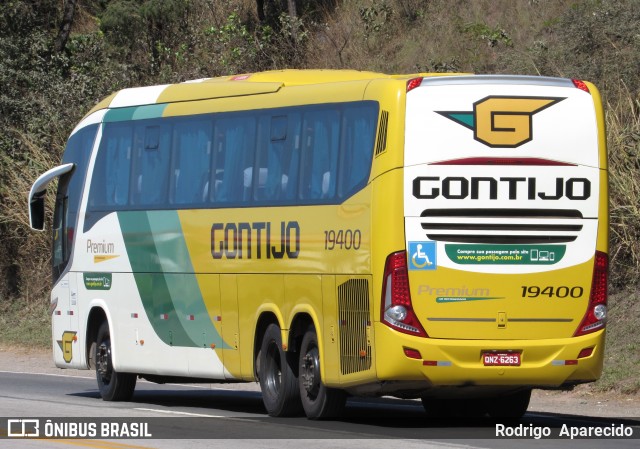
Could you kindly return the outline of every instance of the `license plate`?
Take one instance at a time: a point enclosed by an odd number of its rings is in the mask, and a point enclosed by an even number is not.
[[[482,354],[484,366],[520,366],[521,362],[521,354],[517,352],[485,352]]]

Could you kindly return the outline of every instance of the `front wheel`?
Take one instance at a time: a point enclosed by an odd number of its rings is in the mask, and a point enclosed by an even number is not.
[[[317,336],[314,327],[310,326],[303,338],[301,346],[299,364],[299,382],[300,394],[304,411],[309,419],[324,419],[339,416],[342,412],[344,408],[346,400],[346,393],[341,390],[326,387],[322,382],[320,371],[320,360],[318,342]]]
[[[94,360],[95,364],[97,381],[100,394],[103,400],[108,401],[125,401],[130,400],[133,395],[136,383],[136,375],[128,373],[119,373],[114,370],[112,363],[112,352],[108,322],[104,321],[101,325],[98,331],[95,347]]]

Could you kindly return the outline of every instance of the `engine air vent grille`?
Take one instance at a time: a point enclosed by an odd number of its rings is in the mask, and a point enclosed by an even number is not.
[[[380,121],[375,153],[375,156],[378,156],[386,151],[387,139],[388,124],[389,112],[383,110],[381,113]]]
[[[371,349],[367,333],[370,326],[369,293],[369,282],[365,279],[351,279],[338,286],[339,337],[340,347],[340,366],[342,375],[369,370],[371,366]]]

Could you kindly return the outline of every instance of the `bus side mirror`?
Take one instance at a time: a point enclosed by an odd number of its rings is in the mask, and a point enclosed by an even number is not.
[[[29,212],[30,225],[32,229],[41,231],[44,230],[45,212],[45,203],[44,198],[46,194],[46,189],[41,191],[34,194],[30,200],[29,208]]]
[[[32,229],[37,230],[44,230],[45,212],[45,203],[44,199],[46,192],[46,187],[50,182],[56,178],[72,171],[74,167],[74,163],[68,163],[53,168],[41,175],[33,184],[29,193],[29,222]]]

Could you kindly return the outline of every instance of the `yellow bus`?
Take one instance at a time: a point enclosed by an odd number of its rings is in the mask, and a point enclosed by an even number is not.
[[[602,369],[606,318],[608,254],[607,158],[601,101],[597,88],[588,82],[558,78],[486,75],[390,75],[358,71],[283,70],[121,90],[97,104],[73,130],[60,165],[37,178],[29,195],[31,226],[43,230],[46,185],[58,177],[53,226],[52,340],[55,364],[61,368],[94,369],[103,400],[131,400],[138,377],[157,382],[260,382],[265,408],[272,417],[305,413],[311,420],[339,415],[348,395],[421,398],[428,415],[445,416],[466,413],[496,417],[520,417],[526,412],[532,388],[564,388],[598,379]]]

